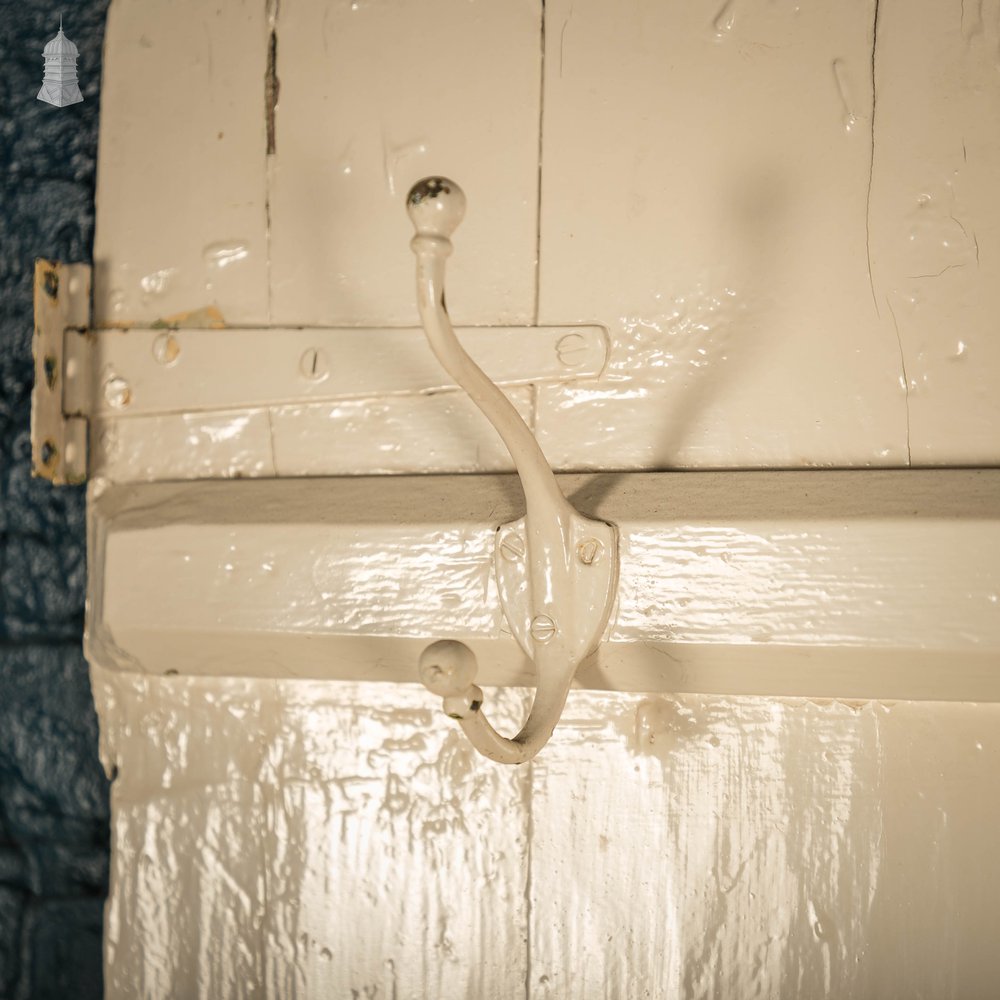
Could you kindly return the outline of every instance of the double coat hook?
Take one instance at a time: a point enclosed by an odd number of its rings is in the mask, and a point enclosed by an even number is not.
[[[498,528],[495,547],[495,564],[499,595],[513,635],[534,665],[537,678],[534,702],[519,734],[504,738],[488,722],[482,709],[483,693],[475,684],[476,660],[470,648],[452,639],[433,643],[420,655],[419,677],[431,691],[443,697],[445,713],[457,720],[476,750],[499,763],[520,764],[534,757],[549,739],[561,715],[574,674],[581,661],[597,647],[609,620],[617,585],[618,569],[617,531],[613,525],[582,516],[565,498],[534,436],[506,396],[471,359],[456,338],[445,304],[445,262],[453,249],[450,237],[464,217],[466,201],[460,186],[445,178],[433,177],[418,182],[409,193],[406,206],[417,232],[410,245],[417,258],[417,301],[423,327],[432,350],[448,374],[462,387],[495,428],[510,454],[519,475],[526,502],[526,517]]]

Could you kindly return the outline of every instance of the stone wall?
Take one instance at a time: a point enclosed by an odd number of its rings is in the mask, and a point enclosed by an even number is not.
[[[39,255],[73,262],[91,260],[102,46],[107,0],[83,0],[64,13],[64,29],[80,50],[78,69],[84,103],[60,109],[35,100],[42,78],[42,47],[58,30],[60,8],[54,3],[0,3],[0,208],[0,998],[98,998],[102,993],[101,939],[108,870],[108,789],[97,758],[97,726],[81,644],[86,576],[84,490],[56,488],[30,477],[30,416],[33,259]]]

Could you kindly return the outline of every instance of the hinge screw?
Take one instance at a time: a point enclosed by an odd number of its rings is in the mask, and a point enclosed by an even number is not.
[[[300,358],[299,370],[302,377],[309,381],[316,382],[322,382],[329,376],[330,366],[326,353],[321,348],[309,347]]]
[[[112,375],[105,380],[104,387],[104,396],[109,405],[117,409],[123,409],[131,403],[131,390],[126,380],[119,375]]]
[[[175,363],[180,353],[180,346],[176,338],[171,333],[162,333],[153,341],[152,350],[154,358],[158,364],[168,367]]]
[[[556,345],[556,352],[558,359],[562,366],[568,369],[577,368],[584,364],[589,353],[587,341],[580,333],[569,333],[560,338]]]

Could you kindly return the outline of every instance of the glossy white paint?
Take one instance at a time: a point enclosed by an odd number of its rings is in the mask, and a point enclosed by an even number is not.
[[[608,324],[613,343],[607,386],[599,390],[541,392],[539,432],[555,464],[586,467],[906,465],[905,404],[898,348],[890,325],[882,326],[872,300],[866,257],[866,209],[870,154],[872,3],[779,5],[760,0],[670,5],[645,0],[625,7],[596,0],[557,0],[546,5],[546,65],[539,316],[588,314]]]
[[[439,176],[421,179],[407,194],[407,210],[416,231],[410,245],[416,258],[416,298],[427,342],[440,364],[473,401],[503,441],[515,465],[526,508],[525,517],[499,526],[495,534],[494,559],[497,587],[507,625],[534,667],[536,693],[524,724],[512,738],[503,736],[485,719],[482,690],[474,683],[477,671],[475,655],[466,645],[445,638],[434,643],[420,655],[419,676],[430,690],[443,697],[443,712],[458,721],[473,746],[482,754],[501,763],[522,764],[534,757],[552,734],[580,662],[595,651],[608,626],[619,578],[618,532],[615,524],[583,516],[566,498],[533,433],[501,390],[468,354],[455,334],[446,304],[445,264],[453,249],[451,239],[466,211],[466,196],[456,182]]]
[[[411,325],[416,320],[409,241],[411,231],[401,205],[412,183],[435,171],[460,176],[474,204],[461,237],[466,260],[455,264],[455,287],[449,301],[456,323],[470,325],[532,324],[536,293],[538,138],[541,73],[541,5],[535,0],[472,4],[464,0],[438,0],[433,4],[328,3],[324,0],[298,0],[276,6],[277,72],[281,87],[269,181],[271,321],[289,325]]]
[[[775,4],[761,0],[671,5],[645,0],[624,7],[599,0],[547,2],[540,250],[540,322],[586,318],[609,326],[612,362],[601,390],[552,387],[539,394],[539,434],[551,461],[560,468],[851,465],[994,463],[1000,458],[997,315],[998,203],[993,182],[1000,159],[1000,124],[988,110],[1000,103],[1000,83],[995,72],[998,25],[991,6],[932,3]]]
[[[142,324],[212,305],[228,323],[267,323],[268,282],[265,97],[264,79],[268,36],[265,3],[225,3],[214,6],[188,0],[153,7],[142,0],[115,0],[108,12],[103,69],[95,244],[94,319],[97,326]]]
[[[1000,471],[696,473],[560,477],[562,488],[581,511],[619,526],[621,563],[618,602],[601,652],[577,673],[579,684],[602,689],[941,699],[1000,699]],[[426,643],[443,638],[461,639],[478,651],[483,684],[530,681],[533,675],[504,624],[493,565],[496,530],[523,510],[516,478],[464,476],[93,486],[89,657],[100,664],[144,671],[269,677],[416,680],[416,657]]]
[[[914,464],[997,464],[1000,459],[1000,394],[996,390],[1000,365],[1000,339],[997,335],[1000,287],[993,269],[1000,258],[1000,205],[995,184],[1000,146],[1000,121],[992,111],[1000,101],[997,54],[1000,43],[1000,19],[995,2],[970,4],[930,3],[914,18],[905,5],[887,4],[880,6],[877,141],[874,160],[871,231],[874,291],[884,317],[887,312],[906,368],[902,376],[908,404],[910,453]]]
[[[510,457],[486,420],[464,395],[454,390],[433,395],[395,396],[329,402],[299,403],[267,407],[103,419],[91,422],[92,475],[117,482],[287,476],[336,476],[366,474],[508,471],[513,468]],[[531,386],[506,390],[514,406],[527,422],[534,424],[534,391]]]
[[[532,773],[530,881],[531,919],[529,997],[782,997],[989,996],[1000,966],[993,942],[1000,927],[992,900],[1000,875],[992,847],[1000,813],[996,771],[998,705],[851,704],[753,699],[662,698],[580,693],[570,702],[549,754],[541,755]]]
[[[558,469],[991,463],[998,461],[996,384],[1000,363],[993,330],[1000,217],[992,181],[1000,154],[995,18],[980,5],[926,3],[927,15],[866,2],[795,7],[750,0],[672,7],[645,0],[623,11],[600,0],[556,1],[545,6],[543,67],[540,5],[519,2],[494,8],[444,0],[433,7],[305,3],[200,14],[173,6],[159,11],[117,0],[109,22],[109,63],[104,94],[95,302],[97,325],[145,323],[209,308],[228,324],[385,326],[415,323],[402,196],[412,180],[436,170],[460,178],[473,203],[454,264],[451,305],[459,323],[599,323],[611,330],[611,364],[599,384],[539,388],[537,433],[550,462]],[[279,98],[270,116],[263,83],[273,35]],[[362,446],[332,471],[373,472]],[[197,465],[200,475],[226,475],[225,460]],[[395,85],[409,64],[421,87]],[[162,156],[163,131],[172,135],[171,156]],[[442,461],[434,471],[468,469]],[[195,46],[189,23],[203,27]]]
[[[91,646],[107,765],[114,768],[115,851],[107,931],[109,996],[839,996],[989,996],[997,979],[997,706],[941,703],[847,704],[661,693],[996,699],[996,515],[962,473],[871,488],[837,472],[817,490],[748,490],[751,479],[708,475],[635,496],[615,632],[577,677],[566,724],[536,763],[511,771],[474,758],[420,688],[358,680],[408,677],[427,639],[463,632],[494,682],[525,679],[514,639],[500,634],[488,555],[493,518],[518,514],[516,493],[501,483],[421,481],[426,502],[400,501],[393,484],[341,483],[319,503],[302,502],[319,483],[115,486],[130,480],[509,470],[502,447],[457,392],[101,418],[93,427]],[[450,304],[462,324],[606,324],[611,362],[600,380],[508,390],[557,469],[997,463],[997,379],[997,13],[995,1],[781,5],[754,0],[678,5],[554,0],[541,4],[259,2],[219,7],[112,0],[105,65],[95,273],[95,325],[410,326],[416,323],[402,194],[415,178],[436,171],[460,177],[473,205],[458,247]],[[598,517],[629,511],[629,480],[601,480],[574,502]],[[523,695],[497,691],[509,725],[524,716]],[[242,502],[257,487],[281,487],[268,508]],[[201,571],[182,576],[186,551]]]
[[[83,413],[104,418],[271,407],[287,404],[439,393],[458,387],[434,359],[420,329],[293,328],[135,329],[91,331],[88,365],[91,384]],[[607,352],[605,333],[598,327],[497,327],[459,328],[458,336],[470,355],[498,385],[511,386],[596,378],[604,368]],[[128,400],[124,403],[108,389],[111,380],[122,380],[128,387]]]
[[[434,696],[416,686],[146,677],[94,670],[105,765],[117,774],[112,793],[116,861],[107,927],[107,995],[174,997],[558,997],[762,997],[989,996],[999,974],[995,890],[1000,874],[994,834],[1000,819],[1000,707],[995,705],[867,704],[573,692],[561,727],[536,762],[515,770],[479,758],[457,732],[434,725]],[[518,691],[507,690],[500,699],[508,721],[524,710]]]

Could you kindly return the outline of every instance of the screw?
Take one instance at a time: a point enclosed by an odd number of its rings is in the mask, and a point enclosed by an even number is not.
[[[596,562],[600,557],[603,551],[603,544],[597,538],[589,537],[580,542],[577,546],[577,553],[581,563],[588,566]]]
[[[518,562],[523,558],[525,551],[525,544],[523,539],[515,532],[508,532],[500,539],[499,546],[500,553],[503,559],[508,562]]]
[[[559,362],[565,367],[570,369],[579,367],[584,364],[589,353],[586,339],[580,333],[569,333],[560,338],[556,345],[556,352]]]
[[[545,643],[551,640],[557,630],[557,626],[551,617],[543,614],[535,616],[530,625],[530,633],[533,639],[540,643]]]
[[[160,365],[169,366],[175,363],[180,353],[180,345],[174,336],[169,333],[162,333],[153,342],[152,349],[153,357]]]
[[[325,352],[319,348],[311,347],[304,352],[300,360],[300,374],[309,381],[320,382],[326,379],[329,374],[329,363]]]
[[[40,458],[43,466],[48,469],[54,469],[57,464],[58,458],[58,450],[55,444],[51,439],[47,439],[43,444],[40,451]]]
[[[104,383],[104,395],[108,404],[117,409],[123,409],[131,403],[131,390],[126,380],[119,375],[110,375]]]

